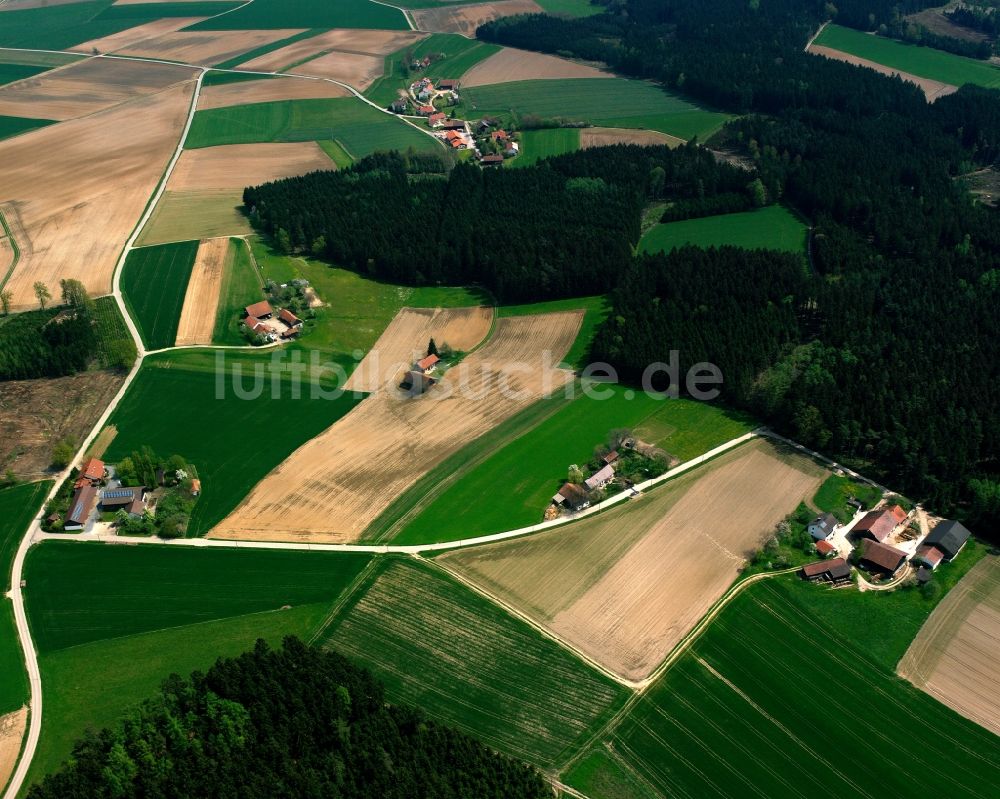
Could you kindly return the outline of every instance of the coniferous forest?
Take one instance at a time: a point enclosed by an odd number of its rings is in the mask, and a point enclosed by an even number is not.
[[[113,729],[107,729],[78,741],[69,764],[28,791],[29,799],[131,799],[163,797],[282,799],[545,799],[553,794],[545,781],[534,768],[494,752],[467,735],[428,720],[415,708],[387,704],[382,685],[366,670],[356,667],[339,655],[308,647],[297,639],[287,637],[281,650],[270,650],[261,640],[253,651],[234,659],[221,659],[206,673],[194,673],[188,681],[173,674],[163,685],[159,696],[144,703]]]
[[[481,283],[506,303],[609,292],[613,310],[597,334],[592,355],[617,366],[625,378],[636,379],[647,364],[680,349],[682,362],[713,361],[724,369],[723,401],[751,411],[778,430],[872,474],[942,513],[959,515],[989,537],[1000,520],[1000,210],[973,201],[960,177],[1000,160],[1000,92],[968,86],[929,105],[918,88],[901,80],[803,52],[810,35],[835,12],[837,21],[867,28],[892,18],[894,3],[795,1],[693,3],[688,0],[631,0],[594,17],[567,19],[538,15],[503,18],[480,27],[479,38],[510,46],[603,61],[624,75],[653,80],[702,104],[739,114],[710,145],[741,156],[753,171],[717,164],[707,148],[605,148],[551,158],[531,168],[478,172],[472,167],[455,168],[448,178],[410,175],[388,156],[336,175],[319,174],[247,190],[245,198],[268,233],[364,272],[410,283]],[[668,200],[667,220],[738,208],[756,197],[758,180],[767,202],[785,202],[811,223],[810,248],[802,263],[774,253],[687,249],[667,255],[633,256],[643,207]]]

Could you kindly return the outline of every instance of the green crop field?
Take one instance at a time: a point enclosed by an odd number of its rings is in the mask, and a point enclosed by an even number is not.
[[[242,105],[205,110],[196,113],[185,145],[189,149],[226,144],[265,142],[317,141],[335,139],[356,159],[378,151],[434,148],[440,146],[434,139],[391,115],[380,111],[355,98],[292,100]]]
[[[557,128],[525,131],[520,133],[520,147],[519,156],[505,163],[510,166],[524,166],[533,164],[542,159],[548,157],[576,151],[580,146],[580,130],[575,128]]]
[[[230,69],[301,40],[310,38],[326,30],[322,28],[312,28],[257,47],[214,65],[220,69]],[[273,76],[248,74],[243,76],[238,73],[228,73],[237,75],[236,80],[273,77]],[[233,81],[225,81],[214,78],[214,85]],[[226,73],[214,73],[217,75]]]
[[[363,354],[369,350],[402,307],[465,307],[492,303],[490,298],[473,289],[454,287],[407,287],[375,281],[348,270],[335,267],[311,258],[287,256],[276,252],[260,238],[254,237],[251,241],[254,255],[263,277],[282,284],[296,278],[308,279],[324,306],[317,308],[315,324],[308,327],[308,335],[301,340],[304,347],[351,356],[356,351]]]
[[[507,116],[512,111],[571,121],[583,121],[605,126],[656,130],[687,140],[696,136],[703,140],[712,134],[730,117],[725,114],[702,109],[648,82],[618,78],[579,78],[552,80],[532,80],[465,88],[463,92],[463,104],[469,114]]]
[[[656,225],[641,237],[639,251],[650,253],[670,250],[688,245],[692,245],[705,248],[729,245],[751,249],[769,249],[804,253],[806,248],[807,226],[781,205],[772,205],[758,210],[729,214],[725,214]]]
[[[677,796],[724,797],[755,795],[772,799],[820,795],[831,797],[937,795],[989,798],[1000,780],[1000,748],[994,735],[924,695],[879,666],[848,633],[803,611],[790,594],[789,583],[798,579],[787,576],[753,586],[732,602],[683,656],[562,779],[589,796]],[[932,741],[941,742],[934,750],[934,768],[915,767],[913,746]],[[856,591],[833,591],[809,585],[819,593],[858,596]]]
[[[366,97],[382,106],[387,106],[398,96],[398,90],[406,88],[411,82],[421,77],[458,79],[476,64],[500,50],[500,46],[477,41],[457,34],[445,33],[434,33],[416,44],[386,56],[384,76],[376,80],[365,93]],[[415,59],[434,54],[442,57],[420,72],[410,73],[403,67],[403,57],[410,52]]]
[[[359,575],[371,558],[366,554],[246,549],[173,547],[161,546],[115,547],[97,543],[49,542],[32,550],[26,562],[26,602],[38,651],[48,652],[97,641],[249,614],[333,600]]]
[[[9,83],[15,82],[41,73],[47,71],[48,67],[8,62],[0,62],[0,86]]]
[[[257,613],[221,620],[99,641],[40,654],[39,663],[45,690],[45,708],[41,735],[28,777],[29,784],[54,771],[71,754],[73,743],[90,729],[97,729],[114,724],[135,704],[153,697],[162,681],[173,673],[185,676],[196,670],[205,671],[220,657],[234,657],[254,646],[257,639],[263,639],[277,649],[285,636],[292,635],[307,639],[319,628],[330,609],[329,602],[297,606],[289,610]],[[145,602],[145,592],[137,600]]]
[[[11,585],[10,580],[14,557],[21,540],[35,514],[40,508],[53,483],[47,481],[26,484],[0,489],[0,652],[0,716],[20,708],[28,699],[28,683],[14,621],[12,604],[5,596]]]
[[[591,4],[588,0],[537,0],[538,4],[547,13],[554,16],[577,17],[591,16],[604,12],[607,8],[602,5]]]
[[[8,138],[55,123],[51,120],[48,120],[6,116],[0,115],[0,140]]]
[[[398,30],[408,30],[404,15],[397,9],[363,0],[338,0],[334,2],[317,2],[313,0],[253,0],[255,1],[232,13],[196,24],[187,30],[227,30],[305,28],[364,28]]]
[[[94,320],[98,335],[98,362],[102,368],[129,368],[136,357],[138,351],[119,308],[113,297],[107,296],[98,298],[94,302]]]
[[[563,402],[554,413],[526,433],[493,451],[488,458],[458,476],[457,480],[434,494],[429,504],[405,525],[393,544],[409,544],[455,540],[538,524],[550,499],[566,480],[569,464],[585,464],[614,428],[630,428],[644,441],[663,448],[684,462],[752,429],[748,422],[714,405],[688,400],[659,400],[621,386],[595,385],[598,394],[608,394],[604,399],[583,394],[568,402]]]
[[[240,345],[247,343],[240,331],[240,323],[246,306],[260,300],[263,296],[261,281],[256,272],[249,248],[243,239],[230,239],[220,290],[213,336],[213,343],[223,345]]]
[[[198,241],[186,241],[136,249],[130,252],[124,265],[121,277],[121,287],[128,308],[138,327],[145,346],[150,349],[173,347],[188,284],[198,248]]]
[[[960,56],[932,48],[913,45],[831,24],[826,27],[816,40],[815,44],[841,51],[891,68],[948,84],[957,85],[971,83],[990,88],[1000,88],[1000,67],[987,62]]]
[[[548,638],[431,566],[392,559],[385,561],[368,588],[352,597],[321,639],[322,645],[339,651],[368,668],[386,684],[389,699],[421,706],[429,716],[463,729],[496,749],[548,768],[560,762],[570,750],[611,715],[623,702],[627,691],[591,668]]]
[[[230,11],[243,4],[239,0],[186,0],[182,2],[165,2],[117,4],[108,7],[98,15],[97,20],[126,20],[133,26],[161,18],[180,17],[210,17]]]
[[[68,53],[50,52],[40,52],[29,50],[22,50],[10,49],[0,51],[0,64],[15,64],[42,67],[47,69],[72,63],[81,60],[86,56]]]
[[[93,0],[84,2],[8,11],[3,11],[3,22],[0,26],[0,47],[58,50],[67,48],[80,43],[115,33],[137,24],[136,20],[99,18],[102,12],[111,6],[114,0]]]
[[[158,455],[180,454],[197,467],[203,490],[191,518],[189,535],[204,534],[234,508],[257,482],[298,448],[351,410],[359,400],[347,395],[332,399],[312,395],[317,385],[305,377],[298,398],[286,373],[274,379],[270,368],[271,354],[233,351],[186,350],[146,357],[141,370],[109,420],[119,431],[105,455],[111,463],[148,444]],[[240,385],[247,399],[237,395],[234,383]],[[277,359],[285,356],[281,350],[274,352]]]

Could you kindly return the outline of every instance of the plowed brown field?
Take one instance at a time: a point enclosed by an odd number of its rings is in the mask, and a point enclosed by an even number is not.
[[[814,493],[825,473],[809,459],[783,451],[767,440],[756,439],[619,508],[563,528],[525,538],[455,552],[440,559],[442,563],[482,586],[620,676],[635,681],[644,680],[735,580],[746,557],[800,501]]]
[[[249,81],[205,87],[199,97],[198,110],[254,103],[269,102],[290,99],[312,99],[335,98],[352,96],[348,90],[336,84],[325,81],[302,78],[283,77],[278,78]]]
[[[32,285],[36,281],[43,281],[56,294],[60,278],[79,278],[93,296],[109,293],[112,273],[122,248],[141,215],[179,141],[190,104],[194,83],[188,82],[97,114],[51,126],[0,143],[0,204],[23,254],[7,286],[13,293],[13,308],[24,309],[36,306]]]
[[[272,30],[189,31],[177,30],[124,47],[116,52],[125,55],[167,59],[202,65],[212,65],[229,60],[256,48],[300,33],[303,29],[276,29]]]
[[[497,1],[457,7],[441,7],[409,10],[418,30],[432,32],[453,32],[473,37],[477,28],[486,22],[503,17],[521,14],[543,13],[543,9],[533,0],[501,0]]]
[[[90,40],[79,44],[69,49],[73,51],[90,54],[108,54],[117,53],[125,48],[136,47],[149,40],[173,32],[201,21],[206,17],[168,17],[149,22],[97,39]]]
[[[202,344],[211,344],[215,323],[220,289],[227,257],[231,257],[229,237],[201,240],[187,288],[175,342],[176,346]]]
[[[224,145],[183,151],[170,179],[167,189],[180,192],[219,189],[241,190],[247,186],[257,185],[274,180],[301,175],[318,170],[331,170],[337,167],[315,142]]]
[[[294,69],[295,73],[314,74],[308,70],[308,60],[332,51],[381,57],[415,43],[427,35],[410,31],[336,29],[308,38],[297,41],[277,50],[262,55],[241,65],[240,68],[261,71],[281,71],[295,64],[301,64]]]
[[[22,739],[26,728],[27,716],[27,707],[0,717],[0,786],[5,786],[13,771],[21,748]]]
[[[0,115],[17,116],[40,119],[67,120],[91,114],[140,96],[154,93],[195,76],[195,70],[185,66],[100,58],[93,58],[77,62],[0,88]]]
[[[465,87],[538,79],[597,78],[608,78],[615,77],[612,73],[587,65],[545,54],[519,50],[512,48],[505,48],[477,64],[462,76],[461,83]]]
[[[967,718],[1000,736],[1000,692],[996,689],[1000,680],[1000,558],[988,554],[963,577],[931,614],[898,666],[898,673],[918,687]]]
[[[655,145],[665,145],[673,147],[683,144],[683,140],[657,131],[614,128],[593,127],[580,129],[580,144],[583,149],[619,144],[634,144],[642,146]]]
[[[351,543],[358,540],[365,529],[395,498],[441,461],[539,398],[548,389],[554,390],[573,378],[570,372],[554,368],[575,340],[583,315],[578,312],[498,319],[491,339],[444,376],[441,383],[419,397],[405,397],[393,388],[376,392],[321,435],[298,450],[255,488],[246,501],[212,532],[213,538]],[[423,346],[424,342],[405,341],[404,347]]]

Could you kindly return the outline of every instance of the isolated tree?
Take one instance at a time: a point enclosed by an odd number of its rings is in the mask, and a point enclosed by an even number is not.
[[[571,464],[568,469],[568,480],[570,483],[579,484],[583,483],[585,478],[582,469],[576,464]]]
[[[11,291],[7,290],[0,291],[0,306],[2,306],[2,311],[5,316],[9,314],[13,295]]]
[[[34,294],[39,303],[41,309],[44,310],[47,303],[53,298],[48,288],[44,282],[40,281],[36,281],[33,285]]]
[[[749,183],[747,187],[748,194],[754,207],[763,207],[767,201],[767,196],[765,188],[761,180],[758,178]]]
[[[57,469],[64,469],[71,461],[74,454],[74,443],[68,439],[63,439],[54,446],[51,459],[51,465]]]
[[[276,247],[283,253],[288,254],[292,252],[292,248],[291,239],[288,231],[283,228],[279,228],[276,233]]]
[[[427,356],[435,355],[434,356],[440,355],[437,346],[433,337],[429,341],[427,348]]]
[[[63,304],[77,310],[89,310],[92,304],[92,302],[86,289],[81,281],[74,279],[64,279],[60,281],[60,285]]]

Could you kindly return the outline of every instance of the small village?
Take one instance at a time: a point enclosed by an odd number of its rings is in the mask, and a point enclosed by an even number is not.
[[[520,146],[515,133],[504,129],[497,120],[484,118],[474,123],[451,117],[443,109],[456,106],[460,101],[460,82],[456,79],[439,79],[435,81],[428,77],[422,77],[412,82],[389,107],[392,112],[406,116],[417,116],[425,119],[428,126],[436,131],[434,135],[455,152],[466,151],[482,166],[500,166],[506,160],[516,157],[519,153]],[[410,66],[411,71],[421,71],[432,63],[429,57],[414,61]]]

